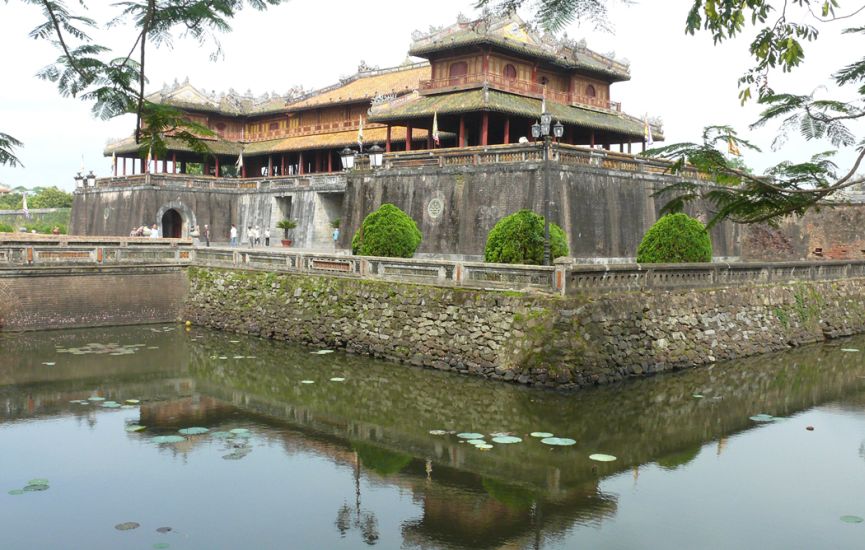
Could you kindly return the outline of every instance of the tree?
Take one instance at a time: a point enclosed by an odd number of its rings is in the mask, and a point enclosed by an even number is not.
[[[28,201],[28,206],[34,208],[71,208],[73,200],[72,194],[62,191],[55,187],[43,188]]]
[[[135,139],[142,158],[150,152],[164,158],[167,150],[166,137],[170,136],[185,143],[196,152],[207,153],[208,149],[201,137],[214,135],[207,127],[188,120],[179,109],[146,101],[144,91],[146,81],[146,54],[148,45],[172,47],[177,29],[181,37],[191,37],[203,44],[212,39],[216,47],[215,56],[221,52],[216,33],[230,31],[229,21],[246,5],[261,11],[284,0],[129,0],[114,4],[118,11],[110,21],[98,22],[88,17],[86,5],[80,1],[79,12],[72,12],[63,0],[20,0],[25,4],[40,8],[44,21],[30,32],[30,38],[52,41],[60,53],[57,60],[36,73],[38,77],[55,83],[60,94],[93,102],[93,114],[106,120],[129,112],[136,115]],[[100,26],[110,26],[131,23],[136,30],[126,54],[118,57],[107,47],[94,43],[87,31]],[[0,165],[22,166],[14,151],[23,144],[8,134],[0,133]]]
[[[485,248],[484,258],[485,262],[520,264],[539,265],[543,264],[544,242],[544,218],[529,210],[522,210],[501,219],[489,232]],[[553,259],[563,256],[567,256],[569,252],[564,232],[558,225],[550,223],[550,252]]]
[[[675,263],[710,262],[712,258],[712,245],[708,232],[701,222],[682,213],[664,215],[648,230],[638,247],[636,258],[637,263]]]
[[[678,173],[691,164],[716,176],[715,186],[685,182],[668,187],[661,192],[672,197],[664,211],[679,211],[688,201],[705,200],[715,207],[709,227],[724,219],[745,223],[764,222],[773,223],[790,214],[801,214],[814,207],[833,204],[833,195],[843,189],[865,182],[863,175],[857,174],[865,157],[865,138],[856,135],[853,125],[865,118],[865,58],[856,48],[857,58],[838,67],[830,79],[840,90],[828,98],[818,97],[813,91],[795,92],[774,90],[768,83],[774,71],[791,72],[805,60],[805,45],[818,39],[821,32],[837,22],[845,22],[848,26],[839,32],[846,35],[865,36],[865,4],[843,9],[840,0],[694,0],[685,20],[685,31],[692,35],[702,31],[709,32],[716,45],[752,30],[750,50],[752,64],[739,79],[739,96],[742,102],[754,99],[765,108],[751,129],[771,123],[780,123],[779,137],[772,146],[780,148],[791,133],[797,132],[807,140],[828,140],[833,148],[804,161],[784,161],[770,168],[761,176],[748,173],[725,156],[718,148],[751,145],[726,126],[709,126],[701,144],[689,143],[676,144],[653,150],[646,154],[672,161],[671,172]],[[607,15],[604,6],[614,0],[537,0],[533,3],[537,20],[548,30],[555,30],[585,13],[588,19],[604,24]],[[478,0],[477,5],[502,11],[513,10],[526,4],[526,0]],[[833,160],[839,149],[853,149],[854,161],[842,170]]]
[[[357,255],[411,258],[422,240],[422,235],[413,219],[393,204],[383,204],[375,211],[366,216],[359,229],[352,239],[352,253]]]

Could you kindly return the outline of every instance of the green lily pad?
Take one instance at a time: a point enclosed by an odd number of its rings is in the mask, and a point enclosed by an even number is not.
[[[229,433],[236,435],[241,434],[245,434],[249,433],[250,430],[245,428],[235,428],[228,431],[231,432]]]
[[[187,435],[200,435],[209,432],[209,428],[199,427],[191,427],[189,428],[185,428],[178,430],[180,434]]]
[[[153,544],[152,548],[158,550],[162,550],[166,549],[170,547],[170,543],[159,542],[161,543],[157,543]]]
[[[114,402],[106,402],[102,403],[101,407],[106,408],[119,408],[122,406],[118,403]]]
[[[231,358],[235,359],[244,359],[245,356],[241,355],[236,355]]]
[[[434,429],[435,430],[430,430],[428,434],[438,436],[446,435],[448,432],[444,430]]]
[[[23,495],[25,493],[23,490],[19,489],[9,490],[7,494],[15,496],[19,495]]]
[[[160,436],[156,436],[151,439],[152,442],[158,444],[168,444],[177,443],[185,441],[185,437],[174,435],[164,435]]]
[[[47,479],[41,478],[36,478],[27,482],[28,485],[49,485],[49,481]]]
[[[539,438],[550,438],[554,436],[554,434],[547,432],[533,432],[530,434],[532,437]]]
[[[335,382],[341,382],[345,381],[345,378],[341,377],[334,377],[330,379],[330,381]]]
[[[252,434],[248,432],[242,432],[240,433],[232,434],[232,438],[237,439],[247,439],[252,438]]]
[[[54,362],[44,362],[41,364],[48,366],[53,366],[57,364]]]
[[[471,439],[466,441],[466,443],[473,445],[482,445],[487,443],[484,439]]]
[[[311,353],[321,355],[327,354],[334,353],[334,350],[327,349],[324,349],[314,352]]]
[[[862,523],[865,519],[859,516],[851,515],[845,515],[840,517],[840,521],[847,523]]]
[[[761,423],[770,422],[774,421],[776,419],[772,415],[762,413],[749,417],[752,421]]]
[[[518,437],[504,435],[506,436],[498,436],[493,438],[492,440],[494,443],[505,444],[511,444],[518,443],[522,442],[522,439]]]
[[[488,444],[484,444],[480,445],[476,445],[476,448],[480,450],[489,450],[493,448],[495,446]]]
[[[541,442],[548,445],[559,446],[570,446],[575,444],[576,442],[575,440],[568,438],[549,437],[541,440]]]
[[[125,431],[130,432],[136,432],[141,431],[146,429],[146,427],[142,425],[133,424],[125,426]]]
[[[692,397],[696,399],[700,399],[704,398],[704,395],[697,393],[693,394]]]
[[[125,403],[134,405],[140,403],[140,400],[136,399],[127,399],[126,398]]]
[[[213,432],[209,435],[213,438],[218,439],[226,439],[231,438],[234,434],[224,431],[218,431],[217,432]]]
[[[104,397],[96,396],[92,396],[88,398],[88,401],[92,401],[97,402],[105,401],[105,399]]]
[[[843,348],[839,351],[846,352],[858,352],[861,350],[854,348]]]
[[[131,530],[138,528],[140,524],[136,522],[126,522],[115,525],[115,529],[122,531]]]
[[[32,484],[24,487],[22,491],[29,492],[38,492],[45,491],[49,489],[49,485],[45,484]]]
[[[241,341],[237,340],[229,340],[230,343],[238,343]]]
[[[589,459],[600,462],[611,462],[617,460],[617,457],[607,454],[597,453],[589,455]]]
[[[121,409],[128,410],[134,409],[137,407],[133,405],[127,405],[125,404],[120,406]]]
[[[458,432],[457,437],[463,439],[468,439],[472,440],[481,439],[485,436],[483,434],[472,432],[465,432],[463,433],[459,433]]]

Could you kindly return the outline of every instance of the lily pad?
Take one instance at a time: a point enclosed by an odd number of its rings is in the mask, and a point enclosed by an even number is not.
[[[126,410],[135,409],[136,407],[137,406],[124,404],[119,408]]]
[[[697,393],[693,394],[692,397],[696,399],[700,399],[704,398],[704,395]]]
[[[229,340],[230,343],[238,343],[241,341],[237,340]]]
[[[49,485],[49,481],[47,479],[41,478],[36,478],[27,482],[28,485]]]
[[[761,423],[770,422],[774,421],[776,419],[772,415],[762,413],[749,417],[752,421]]]
[[[19,489],[9,490],[7,494],[15,496],[19,495],[23,495],[25,493],[23,490]]]
[[[244,432],[240,433],[232,434],[232,438],[237,439],[248,439],[252,438],[252,434],[248,432]]]
[[[494,443],[505,444],[511,444],[523,442],[521,438],[513,436],[503,435],[505,436],[498,436],[493,438],[492,440]]]
[[[611,462],[617,460],[617,457],[607,454],[599,453],[589,455],[589,459],[594,461],[603,462]]]
[[[45,491],[49,489],[49,485],[45,484],[31,484],[24,487],[22,491],[29,492],[38,492]]]
[[[341,382],[345,381],[345,378],[341,377],[334,377],[330,379],[330,381],[335,382]]]
[[[122,406],[118,403],[114,402],[106,402],[101,405],[101,407],[106,408],[119,408]]]
[[[227,439],[232,437],[233,435],[232,433],[224,431],[216,431],[218,432],[213,432],[209,435],[213,438],[218,439]]]
[[[189,428],[185,428],[178,430],[180,434],[187,435],[200,435],[209,432],[209,428],[199,427],[191,427]]]
[[[129,404],[133,404],[133,405],[141,403],[140,402],[140,400],[136,399],[127,399],[126,398],[125,403]]]
[[[54,362],[44,362],[41,364],[48,366],[53,366],[57,364]]]
[[[840,521],[847,523],[862,523],[865,519],[859,516],[851,515],[845,515],[840,517]]]
[[[92,401],[97,402],[105,401],[105,399],[104,397],[96,396],[92,396],[88,398],[88,401]]]
[[[115,525],[115,529],[122,531],[131,530],[138,528],[140,524],[136,522],[126,522]]]
[[[133,424],[125,426],[125,431],[130,432],[136,432],[141,431],[146,429],[146,427],[142,425]]]
[[[446,435],[448,432],[444,430],[436,429],[432,430],[430,430],[428,434],[438,436]]]
[[[493,448],[495,446],[488,444],[484,444],[480,445],[476,445],[476,448],[483,451],[489,450]]]
[[[250,430],[245,428],[235,428],[228,431],[231,432],[229,433],[236,435],[241,434],[245,434],[249,433]]]
[[[568,438],[549,437],[541,440],[541,442],[548,445],[559,446],[570,446],[575,444],[576,442],[575,440]]]
[[[160,436],[156,436],[151,439],[152,442],[158,444],[168,444],[177,443],[185,441],[185,437],[174,435],[164,435]]]
[[[470,439],[472,440],[467,440],[466,443],[473,445],[482,445],[487,443],[484,439]]]
[[[530,434],[532,437],[539,438],[549,438],[554,436],[554,434],[547,432],[533,432]]]
[[[854,348],[843,348],[839,351],[846,352],[858,352],[861,350]]]
[[[166,549],[170,547],[170,543],[159,542],[161,543],[157,543],[153,544],[152,548],[158,550],[162,550]]]
[[[312,353],[316,354],[321,355],[327,354],[334,353],[334,350],[327,349],[323,349]]]
[[[313,384],[316,382],[312,380],[301,380],[300,383],[303,384]]]
[[[463,439],[467,439],[472,440],[481,439],[485,436],[483,434],[472,432],[465,432],[463,433],[459,433],[458,432],[457,437]]]

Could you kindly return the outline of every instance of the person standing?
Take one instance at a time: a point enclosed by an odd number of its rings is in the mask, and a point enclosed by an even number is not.
[[[260,228],[257,224],[254,228],[253,238],[254,240],[255,246],[261,246],[261,233]]]
[[[204,228],[204,232],[203,235],[205,240],[206,246],[207,247],[211,246],[210,245],[210,229],[208,224],[205,224]]]
[[[271,237],[269,228],[265,228],[264,232],[265,246],[268,247],[270,246],[270,239]]]
[[[253,234],[253,230],[252,226],[247,226],[245,241],[246,243],[250,248],[254,246]]]
[[[153,224],[151,228],[150,234],[149,237],[152,238],[159,238],[159,231],[157,225],[158,224]]]
[[[235,248],[238,244],[238,232],[235,224],[232,224],[230,230],[230,246]]]
[[[334,229],[332,233],[332,238],[334,247],[334,251],[336,251],[338,239],[339,239],[339,233],[340,235],[339,227],[334,227]]]

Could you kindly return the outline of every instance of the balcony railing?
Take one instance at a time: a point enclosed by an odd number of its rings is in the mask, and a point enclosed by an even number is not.
[[[524,80],[510,79],[500,75],[487,73],[489,74],[471,74],[458,77],[420,81],[420,93],[435,91],[478,88],[486,84],[491,88],[512,93],[540,98],[544,96],[548,100],[558,103],[570,105],[583,105],[620,112],[622,103],[606,100],[601,98],[582,95],[576,93],[552,90],[545,85],[538,83]]]
[[[313,188],[322,187],[344,187],[346,183],[346,175],[340,172],[298,175],[262,177],[256,178],[231,178],[197,175],[162,173],[140,174],[125,176],[98,178],[93,187],[77,188],[76,193],[92,191],[96,189],[107,189],[149,186],[195,189],[264,190],[287,187]]]

